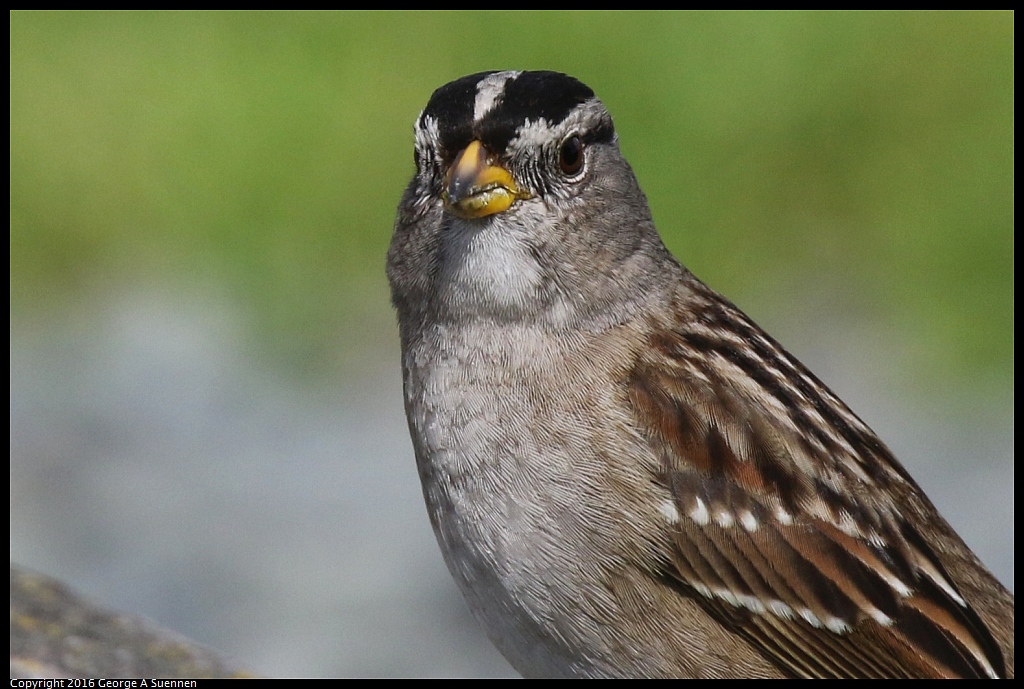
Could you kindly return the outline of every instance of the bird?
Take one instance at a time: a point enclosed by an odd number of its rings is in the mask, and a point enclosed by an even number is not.
[[[399,327],[405,408],[427,511],[447,566],[476,618],[511,665],[526,677],[1013,677],[1013,599],[944,519],[879,437],[822,382],[736,306],[695,277],[664,246],[636,177],[620,150],[612,118],[592,89],[573,77],[552,71],[489,71],[460,78],[436,89],[413,125],[415,173],[400,201],[386,264]]]

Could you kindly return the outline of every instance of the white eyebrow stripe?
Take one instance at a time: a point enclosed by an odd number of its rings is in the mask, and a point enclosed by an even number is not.
[[[417,151],[425,155],[436,150],[440,140],[440,132],[437,118],[432,116],[425,116],[421,115],[417,120],[414,130],[414,144]]]
[[[480,81],[477,86],[477,93],[474,105],[474,112],[473,116],[474,122],[478,122],[490,112],[496,104],[498,99],[504,92],[506,82],[519,76],[522,72],[516,71],[506,71],[489,75]]]

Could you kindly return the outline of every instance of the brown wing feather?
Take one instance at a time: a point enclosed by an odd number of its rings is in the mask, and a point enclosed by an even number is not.
[[[912,514],[942,521],[927,499],[877,437],[809,372],[730,304],[708,291],[680,313],[691,313],[694,320],[657,329],[644,353],[626,382],[638,426],[661,460],[659,480],[670,490],[680,516],[674,531],[673,575],[714,615],[786,672],[796,676],[839,677],[978,677],[1006,675],[999,645],[945,570],[934,550],[913,525]]]

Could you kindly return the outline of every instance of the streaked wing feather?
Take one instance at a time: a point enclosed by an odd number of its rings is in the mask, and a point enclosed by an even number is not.
[[[1003,675],[1002,653],[983,622],[962,596],[925,539],[914,528],[903,511],[933,513],[934,509],[878,438],[809,372],[730,304],[708,291],[700,305],[676,312],[693,314],[693,320],[656,330],[647,359],[640,358],[626,383],[636,420],[661,463],[658,479],[671,493],[681,518],[674,526],[673,574],[713,615],[793,676],[843,677],[963,677]]]

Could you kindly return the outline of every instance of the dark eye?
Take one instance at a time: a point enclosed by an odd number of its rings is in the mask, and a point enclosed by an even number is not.
[[[573,175],[579,172],[583,166],[584,160],[584,147],[579,137],[574,135],[565,140],[561,146],[559,154],[559,165],[563,173],[567,175]]]

